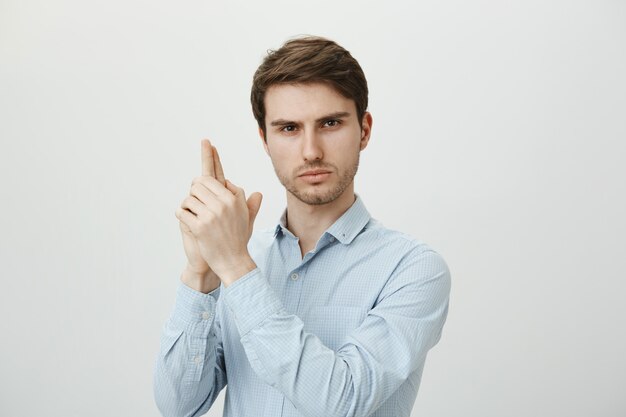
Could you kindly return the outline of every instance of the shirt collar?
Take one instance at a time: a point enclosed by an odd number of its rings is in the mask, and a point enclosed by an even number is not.
[[[352,206],[333,223],[325,232],[331,235],[336,239],[343,244],[349,244],[360,233],[371,218],[360,196],[355,193],[356,199]],[[274,231],[274,238],[281,232],[292,236],[294,235],[286,228],[286,223],[287,209],[285,208]]]
[[[287,209],[285,208],[282,213],[280,217],[279,222],[275,227],[274,236],[275,238],[280,232],[291,234],[291,233],[286,227],[287,213]]]

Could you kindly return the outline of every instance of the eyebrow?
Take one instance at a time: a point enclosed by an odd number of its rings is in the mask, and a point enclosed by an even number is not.
[[[334,112],[319,118],[315,120],[316,124],[326,120],[333,119],[339,119],[348,117],[351,114],[348,112]],[[283,119],[276,119],[269,124],[272,126],[281,126],[293,124],[298,125],[298,122],[291,121]]]

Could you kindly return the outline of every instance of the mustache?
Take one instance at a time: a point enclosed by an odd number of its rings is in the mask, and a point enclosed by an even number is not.
[[[318,163],[313,163],[300,167],[295,170],[294,171],[294,175],[297,176],[301,173],[304,172],[317,169],[322,169],[331,171],[336,170],[335,166],[331,164],[325,164],[321,162],[316,162]]]

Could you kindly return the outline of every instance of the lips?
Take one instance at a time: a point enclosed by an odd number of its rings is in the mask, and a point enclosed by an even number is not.
[[[312,171],[307,171],[299,176],[302,180],[308,183],[313,184],[318,184],[326,180],[331,174],[331,172],[326,170],[310,170]]]
[[[301,176],[311,176],[316,175],[329,173],[329,171],[325,170],[310,170],[312,171],[308,171],[300,175]]]

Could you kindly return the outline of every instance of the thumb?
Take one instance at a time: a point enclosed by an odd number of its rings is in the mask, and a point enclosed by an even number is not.
[[[259,211],[263,197],[261,193],[255,191],[247,200],[247,204],[249,212],[249,225],[252,226]]]

